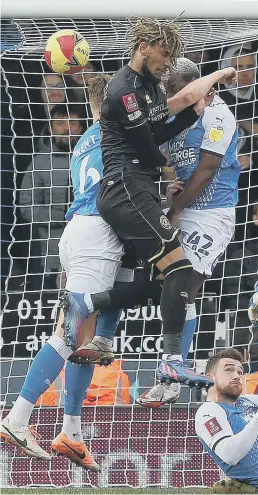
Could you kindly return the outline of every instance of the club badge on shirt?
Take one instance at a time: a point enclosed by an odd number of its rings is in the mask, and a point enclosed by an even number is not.
[[[216,435],[219,431],[222,431],[222,429],[219,423],[216,418],[213,418],[205,422],[205,426],[209,432],[212,437]]]
[[[221,141],[223,137],[224,131],[224,127],[220,125],[216,124],[212,124],[209,131],[209,140],[212,142],[217,143]]]
[[[131,113],[137,111],[139,108],[138,103],[136,99],[136,97],[134,93],[131,93],[131,94],[123,96],[123,98],[122,96],[123,102],[128,113]]]

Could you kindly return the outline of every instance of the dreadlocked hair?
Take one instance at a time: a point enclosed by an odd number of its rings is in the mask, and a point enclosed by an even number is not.
[[[129,44],[130,53],[133,55],[139,46],[141,42],[145,41],[150,44],[153,44],[157,42],[166,47],[170,53],[172,67],[176,64],[176,58],[181,56],[183,51],[183,42],[179,33],[179,25],[172,21],[159,21],[158,19],[148,18],[128,18],[129,26],[126,32],[126,38]]]

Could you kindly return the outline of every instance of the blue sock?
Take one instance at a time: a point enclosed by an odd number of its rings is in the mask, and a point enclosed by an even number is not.
[[[99,314],[97,318],[97,322],[95,336],[99,336],[104,337],[108,339],[113,340],[119,321],[121,314],[121,310],[111,310]]]
[[[47,343],[43,346],[34,359],[21,391],[20,395],[34,405],[41,394],[45,392],[56,378],[58,376],[64,365],[65,359],[67,359],[72,352],[65,344],[62,339],[56,336],[52,336],[49,340],[53,345],[53,346]]]
[[[64,406],[64,414],[72,416],[80,416],[81,412],[82,404],[92,379],[94,368],[94,364],[86,364],[81,365],[67,361],[65,371],[65,383]]]
[[[182,352],[183,360],[184,362],[187,358],[192,341],[196,326],[196,312],[195,303],[191,304],[187,304],[187,308],[186,318],[182,332]]]

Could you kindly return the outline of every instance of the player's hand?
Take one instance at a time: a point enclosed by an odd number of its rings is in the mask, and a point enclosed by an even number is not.
[[[221,70],[221,77],[218,78],[217,82],[223,84],[233,85],[237,83],[237,72],[234,67],[228,67],[226,68]]]
[[[211,88],[210,92],[203,98],[196,103],[193,108],[195,108],[194,109],[198,116],[199,115],[202,113],[205,107],[210,105],[213,100],[214,97],[216,93],[217,92],[213,89],[215,88]]]
[[[184,182],[177,178],[167,186],[166,194],[167,200],[167,207],[172,207],[174,203],[175,197],[176,195],[180,194],[183,190],[184,186]]]

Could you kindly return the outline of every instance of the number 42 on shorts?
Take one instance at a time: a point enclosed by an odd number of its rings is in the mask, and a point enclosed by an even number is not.
[[[201,235],[197,232],[199,231],[195,231],[185,240],[183,241],[190,245],[191,249],[195,252],[198,257],[200,257],[200,255],[204,256],[208,256],[209,254],[209,250],[211,247],[213,243],[213,239],[210,235],[206,234]]]

